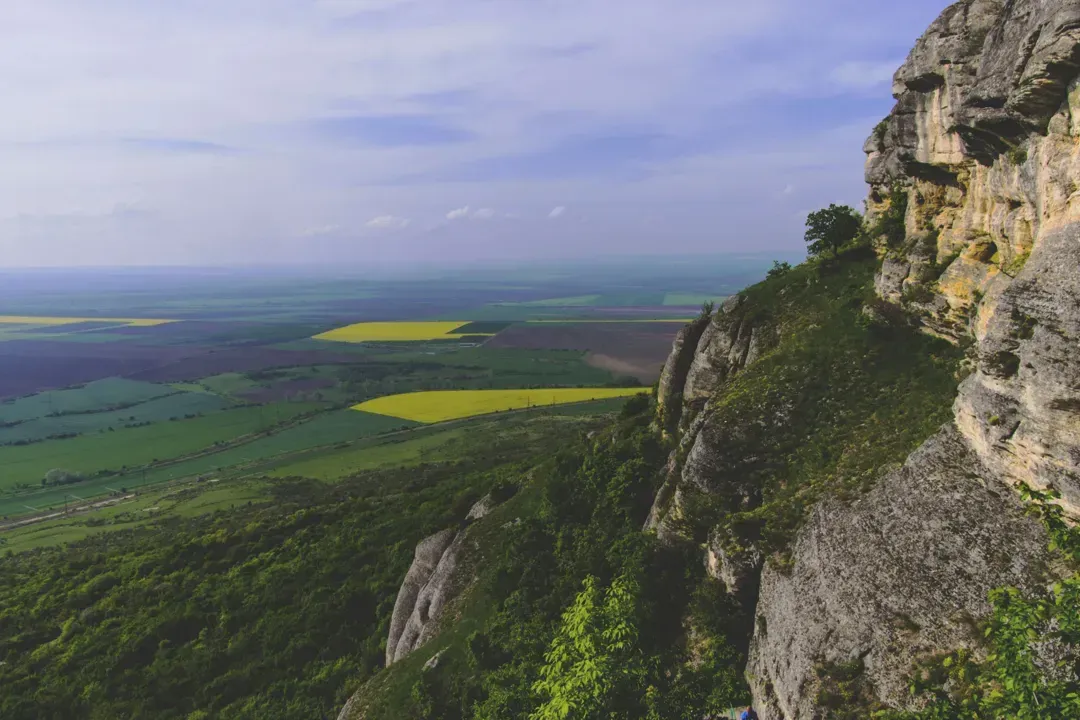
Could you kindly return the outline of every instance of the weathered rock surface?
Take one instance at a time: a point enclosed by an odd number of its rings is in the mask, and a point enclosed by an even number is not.
[[[1043,232],[1026,267],[999,297],[979,347],[978,371],[962,384],[955,408],[957,425],[983,461],[1006,481],[1025,483],[1041,489],[1052,488],[1062,493],[1067,510],[1080,517],[1080,298],[1080,223]]]
[[[1045,586],[1049,538],[1040,522],[1025,515],[1021,500],[986,468],[951,424],[911,456],[903,468],[887,476],[870,492],[853,503],[825,502],[816,507],[806,528],[798,535],[791,572],[768,566],[763,573],[747,674],[762,720],[822,717],[816,700],[819,669],[860,660],[865,664],[863,679],[883,705],[902,707],[909,703],[908,684],[914,662],[945,650],[979,647],[978,620],[989,613],[988,591],[1005,584],[1033,590]]]
[[[462,552],[469,533],[467,528],[460,531],[446,529],[424,539],[417,545],[413,562],[403,582],[396,600],[386,646],[386,666],[399,661],[432,638],[439,628],[438,622],[446,607],[460,592],[471,578],[471,568],[460,568]],[[473,522],[486,516],[496,504],[490,494],[473,505],[466,517],[466,522]]]
[[[682,396],[685,403],[697,409],[714,393],[715,389],[740,369],[756,360],[769,342],[770,335],[767,328],[756,327],[746,312],[746,302],[742,295],[735,295],[725,301],[716,316],[701,335],[686,376]]]
[[[417,608],[417,600],[439,565],[447,549],[455,539],[457,533],[449,528],[424,539],[416,547],[413,562],[408,571],[397,596],[391,621],[386,650],[386,665],[388,666],[399,658],[400,641]]]
[[[948,8],[919,41],[893,82],[898,105],[867,141],[866,178],[872,189],[868,205],[872,217],[886,211],[890,187],[900,184],[907,196],[907,244],[889,249],[878,283],[879,295],[898,303],[904,290],[922,285],[945,301],[941,305],[927,304],[923,311],[927,325],[938,334],[957,341],[971,332],[981,337],[986,313],[1034,248],[1036,238],[1047,229],[1080,220],[1080,194],[1075,183],[1080,174],[1080,87],[1080,4],[1066,0],[964,0]]]
[[[671,524],[681,516],[682,488],[687,483],[704,490],[712,489],[711,478],[718,474],[717,467],[727,460],[719,451],[731,438],[724,433],[739,432],[738,428],[720,428],[714,425],[708,406],[709,399],[744,368],[759,359],[776,341],[774,328],[754,321],[751,304],[740,294],[726,299],[715,315],[698,329],[696,323],[688,326],[676,341],[666,366],[674,369],[662,376],[659,409],[666,430],[677,434],[677,448],[671,452],[665,472],[665,480],[655,498],[645,525],[645,530],[653,530],[663,539],[672,533]],[[753,489],[741,493],[744,505],[752,501]],[[692,351],[688,351],[688,341],[696,335],[698,339]],[[685,372],[675,373],[675,367],[686,367]]]
[[[703,315],[681,329],[674,340],[673,347],[662,371],[658,386],[658,412],[661,421],[661,425],[665,432],[672,430],[678,425],[682,412],[682,394],[685,387],[687,374],[691,366],[700,338],[710,323],[711,317]]]

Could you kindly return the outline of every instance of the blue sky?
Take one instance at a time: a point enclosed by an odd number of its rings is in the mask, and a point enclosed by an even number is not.
[[[37,0],[6,9],[0,68],[6,111],[0,115],[0,266],[164,264],[343,264],[355,269],[635,254],[743,251],[798,252],[805,213],[829,202],[860,203],[863,197],[861,144],[892,104],[889,80],[918,36],[947,3],[927,0],[404,0]]]

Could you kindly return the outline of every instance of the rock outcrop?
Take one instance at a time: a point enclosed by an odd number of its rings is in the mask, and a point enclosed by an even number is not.
[[[472,577],[467,568],[460,568],[461,555],[468,537],[468,528],[458,531],[446,529],[424,539],[417,545],[412,563],[398,593],[391,621],[386,648],[386,667],[402,659],[429,640],[438,631],[440,618],[447,606],[461,591]],[[484,518],[495,504],[489,494],[472,506],[466,518],[466,523]]]
[[[1030,590],[1045,586],[1049,538],[1040,522],[1027,516],[1017,495],[997,479],[950,424],[911,456],[903,468],[884,478],[873,490],[853,503],[827,501],[818,505],[796,542],[791,570],[767,565],[762,576],[747,674],[761,718],[822,718],[818,695],[822,675],[834,667],[860,663],[863,689],[884,707],[904,707],[910,700],[908,685],[915,662],[948,650],[980,647],[979,621],[989,613],[988,591],[1003,584]]]
[[[1040,524],[1026,516],[1015,488],[1019,483],[1060,492],[1065,511],[1080,519],[1080,158],[1080,5],[1073,0],[962,0],[946,10],[919,41],[894,80],[895,108],[867,140],[868,223],[877,229],[881,268],[874,283],[878,296],[915,316],[927,332],[971,348],[973,371],[960,386],[951,422],[858,500],[825,500],[812,510],[783,567],[763,560],[752,544],[710,540],[705,566],[735,593],[754,587],[756,621],[747,672],[762,720],[829,717],[818,692],[833,667],[859,668],[860,695],[873,707],[909,707],[907,685],[916,661],[964,647],[980,652],[975,627],[990,612],[986,594],[994,587],[1015,586],[1027,591],[1042,590],[1053,576],[1047,534]],[[738,486],[738,459],[725,452],[735,430],[721,427],[709,416],[709,398],[722,390],[729,374],[760,355],[764,335],[752,323],[732,322],[737,306],[703,329],[693,356],[687,361],[685,342],[676,365],[688,368],[681,387],[674,373],[665,394],[683,401],[668,477],[650,515],[649,526],[660,531],[678,510],[683,487],[723,493],[737,507],[753,507],[756,488]]]
[[[664,482],[654,501],[644,529],[656,531],[662,539],[671,533],[671,524],[679,519],[683,485],[687,483],[706,490],[710,488],[711,468],[723,461],[717,451],[727,441],[722,432],[712,424],[708,404],[709,399],[744,368],[758,359],[775,341],[775,329],[754,319],[753,304],[740,294],[725,300],[714,316],[700,318],[683,330],[677,338],[661,379],[658,408],[665,431],[677,434],[678,441],[667,462]]]

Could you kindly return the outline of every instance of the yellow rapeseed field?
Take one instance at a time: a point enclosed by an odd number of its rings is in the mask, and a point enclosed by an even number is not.
[[[559,388],[537,389],[424,391],[380,397],[357,405],[352,409],[424,423],[434,423],[486,414],[500,411],[629,396],[650,392],[648,387],[630,388]]]
[[[452,333],[458,328],[467,325],[469,321],[405,321],[401,322],[367,322],[354,324],[315,335],[313,339],[350,343],[404,341],[417,341],[460,338],[465,335]],[[491,333],[477,333],[469,332],[468,336],[479,335],[488,335]]]
[[[178,320],[162,319],[132,318],[93,317],[28,316],[0,315],[0,324],[36,325],[40,326],[61,325],[89,322],[95,322],[114,323],[137,327],[151,327],[176,322]]]

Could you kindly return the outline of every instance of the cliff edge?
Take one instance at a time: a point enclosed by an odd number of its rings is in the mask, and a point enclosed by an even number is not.
[[[1080,255],[1080,5],[1066,0],[963,0],[948,8],[919,41],[894,79],[895,108],[867,140],[868,221],[880,265],[873,282],[876,295],[929,333],[967,350],[967,375],[957,390],[950,419],[896,469],[881,468],[856,492],[807,495],[811,507],[784,548],[766,541],[768,524],[717,522],[707,545],[706,567],[751,605],[754,617],[746,674],[763,720],[828,717],[838,677],[861,712],[918,707],[907,688],[917,663],[960,649],[983,654],[980,626],[990,611],[988,592],[1003,585],[1039,593],[1055,576],[1055,559],[1045,527],[1027,514],[1016,488],[1022,485],[1058,493],[1067,514],[1080,517]],[[732,428],[722,410],[740,390],[730,378],[764,355],[778,329],[728,307],[706,329],[690,331],[668,365],[688,368],[684,383],[664,386],[666,426],[679,419],[666,482],[647,524],[661,534],[684,532],[690,493],[722,498],[726,512],[753,519],[752,509],[769,504],[752,472],[761,453],[732,453],[747,428]],[[760,420],[779,428],[792,417],[779,402]],[[692,353],[684,342],[695,334],[700,340]]]

